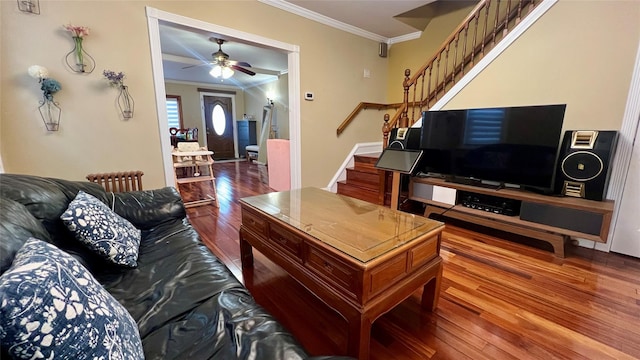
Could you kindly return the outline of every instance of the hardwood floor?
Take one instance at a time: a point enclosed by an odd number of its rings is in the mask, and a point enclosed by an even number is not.
[[[371,359],[629,359],[640,358],[640,259],[577,247],[568,247],[566,259],[556,258],[551,252],[448,225],[443,234],[441,253],[444,263],[443,279],[438,309],[432,313],[420,309],[420,290],[374,323],[372,332]],[[188,217],[206,244],[250,290],[258,302],[280,320],[312,355],[344,354],[346,350],[346,321],[318,300],[277,266],[254,250],[254,269],[243,274],[239,257],[238,229],[241,222],[239,198],[271,192],[266,182],[266,170],[263,166],[244,162],[214,163],[220,209],[210,205],[188,209]]]

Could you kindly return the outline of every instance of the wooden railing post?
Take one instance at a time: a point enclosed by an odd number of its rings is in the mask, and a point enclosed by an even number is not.
[[[409,120],[408,119],[408,107],[407,105],[409,101],[410,76],[411,72],[410,69],[405,69],[405,78],[403,82],[404,94],[403,102],[405,106],[401,114],[399,122],[399,127],[408,127]]]
[[[385,148],[388,146],[388,142],[389,134],[391,130],[391,124],[390,126],[389,121],[390,117],[389,114],[385,114],[384,117],[384,122],[382,127],[383,137],[383,148]]]

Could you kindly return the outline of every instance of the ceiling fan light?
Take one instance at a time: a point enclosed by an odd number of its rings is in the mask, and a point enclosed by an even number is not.
[[[211,69],[212,70],[208,73],[212,76],[216,78],[221,77],[219,76],[223,75],[223,70],[221,66],[220,65],[216,65]]]
[[[222,75],[223,79],[227,79],[234,75],[234,70],[228,67],[223,67],[222,70]]]

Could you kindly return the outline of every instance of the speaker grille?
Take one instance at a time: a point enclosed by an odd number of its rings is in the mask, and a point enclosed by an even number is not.
[[[581,183],[565,181],[564,184],[562,192],[563,195],[569,196],[573,197],[584,198],[585,194],[585,184]]]
[[[604,168],[604,164],[600,157],[593,153],[588,151],[578,151],[571,154],[563,159],[561,166],[562,171],[567,178],[576,181],[587,181],[595,178],[601,174]]]
[[[407,132],[408,132],[408,128],[398,128],[396,135],[396,140],[404,140]]]
[[[593,149],[596,139],[598,135],[598,131],[574,131],[572,137],[571,148],[576,149]]]

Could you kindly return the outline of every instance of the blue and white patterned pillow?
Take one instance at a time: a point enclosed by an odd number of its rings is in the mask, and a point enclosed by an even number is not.
[[[93,196],[80,190],[64,213],[60,217],[69,230],[73,232],[77,239],[101,256],[114,263],[136,268],[141,236],[141,231],[134,226],[128,221],[114,212],[105,204]]]
[[[78,359],[144,359],[142,345],[137,326],[126,309],[111,296],[76,259],[52,245],[31,237],[18,252],[11,267],[0,278],[0,343],[14,358],[25,359],[43,358]]]

